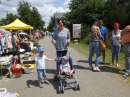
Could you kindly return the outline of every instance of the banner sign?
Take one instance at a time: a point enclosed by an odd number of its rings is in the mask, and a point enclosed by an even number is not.
[[[73,24],[73,38],[81,38],[81,24]]]

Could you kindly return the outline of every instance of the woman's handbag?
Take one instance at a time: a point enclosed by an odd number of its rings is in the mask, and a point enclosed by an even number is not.
[[[106,47],[105,43],[100,39],[99,38],[99,43],[101,51],[104,51]]]

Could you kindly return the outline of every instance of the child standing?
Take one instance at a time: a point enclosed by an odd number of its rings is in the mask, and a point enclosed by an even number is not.
[[[50,61],[55,61],[55,59],[49,59],[43,54],[44,52],[44,48],[42,47],[38,47],[38,51],[39,55],[35,58],[35,61],[34,72],[35,74],[37,69],[38,83],[39,87],[42,88],[44,87],[42,86],[41,82],[44,76],[44,79],[45,83],[49,84],[50,82],[46,80],[46,75],[45,64],[45,60]]]

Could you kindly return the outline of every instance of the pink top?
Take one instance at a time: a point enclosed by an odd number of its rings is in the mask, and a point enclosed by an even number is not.
[[[39,37],[39,33],[37,32],[35,32],[35,36],[38,37]]]

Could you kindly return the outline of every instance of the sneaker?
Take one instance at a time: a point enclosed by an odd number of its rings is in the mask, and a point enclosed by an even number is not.
[[[96,67],[94,67],[93,70],[96,71]]]
[[[115,63],[110,63],[110,66],[113,66],[114,64]]]
[[[116,64],[116,67],[119,67],[119,64]]]
[[[126,73],[122,76],[125,78],[129,77],[129,75],[130,74]]]
[[[50,84],[50,82],[46,80],[45,82],[46,84]]]
[[[40,83],[39,82],[39,87],[42,88],[43,88],[42,84]]]
[[[96,67],[96,71],[100,72],[101,70],[100,71],[99,67]]]

